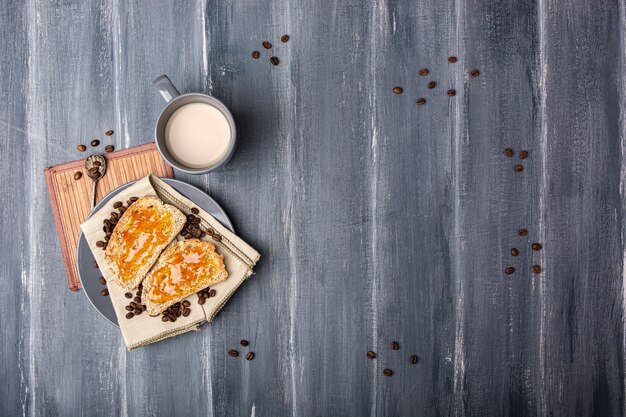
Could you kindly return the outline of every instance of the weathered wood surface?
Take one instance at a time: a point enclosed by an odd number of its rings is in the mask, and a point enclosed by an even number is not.
[[[456,0],[307,2],[303,1],[33,1],[0,3],[0,94],[0,176],[2,240],[0,328],[0,415],[374,416],[624,416],[624,129],[624,3],[553,0],[502,1]],[[235,157],[224,170],[202,177],[178,176],[209,191],[228,210],[238,232],[264,254],[253,279],[246,283],[213,323],[198,332],[127,353],[118,331],[103,321],[81,293],[69,293],[42,173],[44,167],[76,158],[75,146],[111,128],[118,148],[151,141],[153,123],[163,105],[150,80],[166,72],[182,91],[203,91],[222,99],[235,113],[240,141]],[[257,359],[250,363],[225,356],[242,337],[250,340]],[[503,157],[504,147],[531,152],[520,174],[512,170],[519,159]],[[282,64],[272,68],[260,42],[270,39]],[[378,351],[376,362],[365,359],[369,348]],[[418,366],[407,363],[411,353],[421,356]],[[405,87],[401,97],[390,92],[395,84]],[[263,51],[260,61],[249,58],[254,48]],[[388,349],[394,339],[402,344],[399,353]],[[543,243],[543,251],[532,252],[530,242]],[[427,78],[416,75],[422,66],[431,69]],[[538,276],[529,271],[534,263],[544,268]],[[286,45],[277,40],[284,32],[292,36]],[[431,78],[439,83],[435,91],[425,88]],[[509,264],[517,268],[513,276],[502,273]],[[467,75],[473,67],[482,71],[477,79]],[[426,106],[415,106],[416,97],[426,97]],[[396,373],[390,378],[381,375],[386,366]],[[444,93],[449,87],[458,90],[454,99]],[[459,56],[458,64],[447,63],[448,55]],[[520,227],[528,228],[527,237],[516,236]],[[521,251],[517,259],[510,256],[512,246]]]

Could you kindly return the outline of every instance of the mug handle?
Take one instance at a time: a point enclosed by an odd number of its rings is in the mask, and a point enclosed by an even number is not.
[[[153,84],[157,89],[165,100],[168,102],[180,95],[179,91],[176,88],[167,75],[161,75],[153,81]]]

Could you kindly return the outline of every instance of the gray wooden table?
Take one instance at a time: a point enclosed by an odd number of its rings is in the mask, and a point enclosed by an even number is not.
[[[42,1],[0,1],[0,176],[2,243],[0,310],[0,415],[173,416],[612,416],[625,415],[624,169],[624,3],[619,1],[551,0],[288,1]],[[222,99],[234,111],[240,140],[236,155],[225,169],[202,177],[177,176],[205,189],[227,209],[239,233],[264,255],[253,276],[214,321],[199,332],[127,352],[118,331],[99,316],[82,293],[69,292],[42,171],[47,166],[78,158],[74,147],[111,128],[117,149],[152,141],[153,123],[163,105],[150,80],[166,72],[183,92],[202,91]],[[252,363],[226,357],[241,338],[249,339],[257,357]],[[260,42],[270,39],[281,64],[273,67]],[[365,357],[370,348],[379,354],[374,362]],[[520,162],[517,151],[528,150],[530,157]],[[506,147],[516,150],[513,159],[502,155]],[[249,57],[254,49],[263,51],[259,61]],[[416,366],[408,362],[413,352],[421,359]],[[286,45],[278,41],[284,32],[292,37]],[[388,347],[395,339],[402,345],[398,352]],[[544,245],[540,252],[529,248],[534,241]],[[405,89],[401,96],[391,92],[397,84]],[[382,376],[384,367],[395,371],[392,377]],[[425,86],[431,79],[439,84],[431,91]],[[542,273],[532,274],[532,265],[541,265]],[[480,77],[468,75],[476,67]]]

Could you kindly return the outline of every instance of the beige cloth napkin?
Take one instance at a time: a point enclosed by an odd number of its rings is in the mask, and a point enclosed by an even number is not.
[[[223,226],[213,217],[157,177],[151,175],[140,180],[121,192],[80,226],[106,281],[124,340],[128,349],[132,349],[196,329],[205,321],[211,321],[243,282],[252,274],[252,269],[261,256],[258,252]],[[146,312],[127,320],[125,306],[131,301],[124,296],[127,291],[113,283],[113,275],[104,258],[104,250],[96,246],[97,240],[103,240],[104,234],[102,228],[104,219],[109,218],[111,212],[115,210],[112,205],[117,201],[126,202],[131,196],[142,197],[147,195],[157,195],[166,203],[174,205],[186,215],[191,214],[191,208],[195,207],[199,209],[198,216],[202,219],[201,226],[203,230],[210,226],[222,237],[221,241],[216,241],[207,235],[203,239],[214,244],[217,252],[224,256],[224,263],[229,275],[228,279],[211,287],[216,290],[216,296],[207,299],[203,306],[197,304],[198,296],[194,294],[187,298],[191,304],[191,314],[187,317],[180,316],[176,322],[163,322],[160,317],[150,317]],[[179,235],[176,239],[182,239]],[[134,297],[136,290],[132,292]]]

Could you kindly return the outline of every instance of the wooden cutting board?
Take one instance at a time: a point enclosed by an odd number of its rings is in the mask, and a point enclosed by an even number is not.
[[[52,210],[67,273],[68,285],[71,290],[76,291],[81,288],[76,267],[76,254],[77,244],[80,233],[80,225],[87,217],[91,210],[91,197],[92,181],[86,174],[84,167],[84,159],[49,167],[44,170]],[[98,182],[96,192],[97,201],[114,189],[121,185],[144,177],[149,174],[153,174],[159,177],[173,178],[173,170],[160,156],[155,145],[153,143],[104,154],[107,168],[105,176]],[[81,179],[75,180],[74,175],[77,171],[83,174]]]

